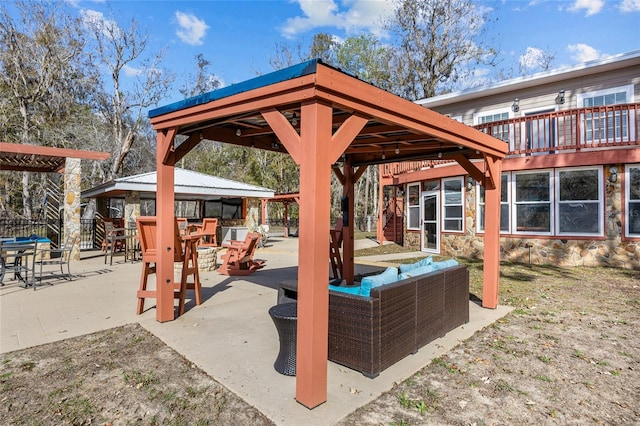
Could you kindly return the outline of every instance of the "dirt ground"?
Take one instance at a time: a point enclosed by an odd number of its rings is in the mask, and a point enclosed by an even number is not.
[[[345,418],[340,424],[410,425],[440,425],[595,424],[618,425],[640,424],[640,272],[598,268],[563,268],[503,265],[501,269],[501,302],[517,308],[501,321],[477,333],[471,338],[378,398]],[[270,420],[138,325],[129,325],[81,337],[0,355],[0,424],[58,425],[62,424],[203,425],[267,425]],[[481,296],[481,264],[470,263],[472,298]]]
[[[382,396],[348,416],[341,424],[427,425],[583,425],[588,424],[621,425],[640,424],[640,273],[613,269],[510,266],[502,265],[501,270],[501,302],[515,307],[514,311],[503,319],[478,333],[443,357],[434,359],[432,363]],[[481,295],[481,265],[470,265],[472,294]]]

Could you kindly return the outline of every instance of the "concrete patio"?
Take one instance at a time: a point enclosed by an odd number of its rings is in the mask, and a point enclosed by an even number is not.
[[[298,239],[271,238],[267,247],[257,251],[256,258],[267,260],[265,268],[248,277],[228,277],[213,271],[201,274],[203,303],[198,307],[189,299],[185,314],[173,322],[162,323],[156,322],[154,300],[147,300],[143,315],[135,315],[136,295],[141,269],[141,263],[124,263],[121,257],[111,266],[105,265],[102,256],[87,258],[72,264],[73,281],[46,278],[36,291],[25,289],[10,280],[0,290],[0,349],[3,353],[137,322],[278,424],[330,425],[383,393],[459,343],[508,313],[510,308],[501,306],[494,310],[485,309],[470,301],[470,322],[426,346],[384,371],[376,379],[369,379],[359,373],[330,362],[328,366],[328,401],[311,411],[295,401],[295,378],[279,374],[272,368],[280,346],[276,330],[267,310],[276,303],[278,286],[281,281],[297,279]],[[376,262],[392,262],[398,255],[356,260],[356,273],[375,268]],[[368,244],[376,244],[366,240],[357,240],[356,249]]]

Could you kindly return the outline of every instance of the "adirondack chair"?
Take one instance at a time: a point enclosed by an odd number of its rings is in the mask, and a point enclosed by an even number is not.
[[[174,257],[173,261],[182,263],[182,272],[180,282],[174,282],[174,297],[179,299],[178,315],[182,315],[184,311],[184,306],[187,289],[195,290],[196,305],[201,305],[201,287],[198,269],[196,243],[200,236],[196,235],[181,237],[176,220],[174,236]],[[156,236],[156,217],[150,217],[140,216],[136,220],[141,251],[143,267],[139,289],[137,293],[138,302],[137,307],[137,314],[139,315],[144,311],[144,298],[156,298],[156,290],[147,290],[148,276],[155,273],[158,259]],[[187,283],[189,275],[193,275],[193,283]]]
[[[204,218],[201,225],[196,225],[197,233],[203,235],[198,245],[201,247],[217,247],[217,238],[216,234],[217,230],[218,220],[217,218]]]
[[[248,233],[244,241],[232,240],[222,244],[222,247],[227,249],[225,254],[222,255],[223,262],[217,272],[227,275],[248,275],[263,267],[266,263],[262,260],[254,260],[253,258],[260,234],[252,232]]]

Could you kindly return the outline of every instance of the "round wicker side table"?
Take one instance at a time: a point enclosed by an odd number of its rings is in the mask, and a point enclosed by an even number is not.
[[[280,350],[274,365],[275,370],[282,374],[290,376],[295,376],[296,372],[296,345],[297,341],[296,337],[297,329],[297,302],[275,305],[269,309],[269,313],[276,327],[279,336],[280,346]]]

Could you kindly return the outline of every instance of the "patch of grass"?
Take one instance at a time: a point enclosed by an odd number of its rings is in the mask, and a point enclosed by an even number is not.
[[[574,349],[572,356],[581,359],[585,359],[585,357],[584,352],[578,349]]]
[[[409,422],[403,419],[400,420],[391,422],[390,425],[391,426],[409,426],[410,424]]]
[[[546,382],[552,382],[552,379],[547,376],[540,375],[536,375],[535,378],[535,379]]]
[[[494,388],[498,391],[503,391],[512,393],[516,393],[520,395],[527,395],[527,393],[517,388],[513,385],[502,379],[500,379],[495,383]]]
[[[544,355],[540,355],[539,357],[538,355],[538,359],[543,362],[543,363],[548,364],[551,362],[551,358],[548,356]]]
[[[459,371],[458,367],[454,364],[449,364],[441,358],[437,357],[433,359],[432,358],[432,363],[443,368],[444,368],[453,374],[459,372]]]
[[[224,411],[228,403],[228,401],[226,393],[222,391],[221,391],[215,394],[215,403],[216,415],[218,415]]]
[[[158,378],[152,373],[144,374],[146,373],[136,370],[130,371],[123,371],[122,375],[125,382],[130,385],[140,388],[145,386],[149,386],[150,384],[158,382]]]
[[[57,389],[49,394],[48,405],[50,410],[60,418],[60,423],[83,424],[95,414],[96,408],[88,398],[84,397],[80,397],[75,395],[67,389]]]
[[[406,391],[403,391],[398,397],[399,402],[402,407],[407,408],[410,406],[411,402],[411,401],[407,396]]]

